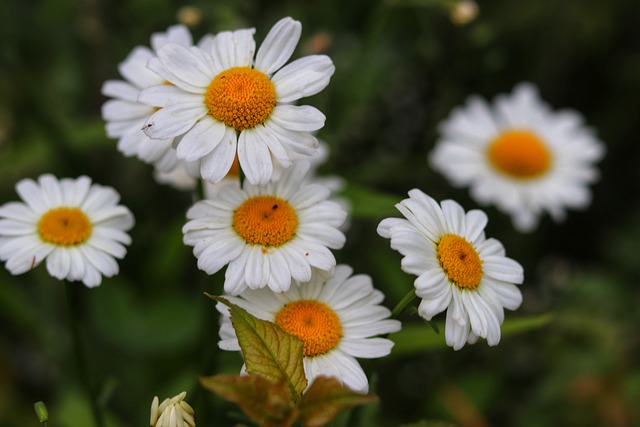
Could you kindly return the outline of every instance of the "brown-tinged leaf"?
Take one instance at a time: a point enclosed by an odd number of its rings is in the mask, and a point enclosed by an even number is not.
[[[340,384],[338,380],[334,378],[320,376],[317,377],[298,403],[299,421],[303,427],[317,427],[324,426],[332,420],[341,412],[352,407],[364,404],[376,402],[378,398],[374,395],[370,395],[354,392],[347,387]]]
[[[211,298],[228,306],[230,310],[230,318],[238,339],[243,355],[248,374],[258,375],[274,383],[282,381],[288,386],[295,401],[299,399],[306,387],[307,381],[304,373],[303,360],[303,343],[296,337],[287,333],[274,323],[256,318],[245,310],[223,298],[206,294]]]
[[[293,425],[297,416],[297,412],[288,386],[282,381],[275,383],[256,375],[215,375],[208,377],[199,377],[200,382],[205,388],[238,405],[245,414],[262,427],[289,427]]]

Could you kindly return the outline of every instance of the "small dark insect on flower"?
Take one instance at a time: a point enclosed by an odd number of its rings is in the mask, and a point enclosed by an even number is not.
[[[153,122],[148,124],[147,124],[143,126],[141,130],[143,130],[143,131],[147,129],[152,127],[153,126]]]
[[[276,210],[278,208],[278,204],[274,204],[272,208],[272,210]]]

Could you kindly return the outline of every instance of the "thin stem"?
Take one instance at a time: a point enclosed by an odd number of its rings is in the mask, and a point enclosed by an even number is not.
[[[410,303],[416,298],[415,289],[411,287],[411,289],[397,304],[392,311],[390,318],[394,319],[398,319],[403,312]]]
[[[95,427],[104,427],[104,420],[101,412],[98,407],[97,398],[95,391],[91,384],[89,377],[88,368],[84,347],[80,334],[78,318],[76,310],[76,305],[73,298],[73,286],[70,282],[64,281],[67,300],[69,319],[69,326],[72,338],[75,357],[79,376],[89,399],[94,421]]]

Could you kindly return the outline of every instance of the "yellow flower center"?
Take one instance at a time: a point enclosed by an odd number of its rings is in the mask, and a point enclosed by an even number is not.
[[[239,132],[245,129],[252,128],[258,124],[263,123],[270,115],[276,104],[275,91],[274,85],[264,73],[248,67],[234,67],[219,73],[210,84],[205,95],[205,103],[213,117]]]
[[[243,202],[235,211],[233,217],[233,226],[236,231],[247,243],[265,246],[279,246],[291,240],[295,235],[298,223],[296,212],[285,200],[272,196],[255,196]]]
[[[459,236],[451,234],[446,234],[439,241],[437,247],[437,256],[443,269],[448,276],[449,280],[455,284],[458,288],[472,290],[477,288],[483,276],[482,261],[473,246],[463,238]]]
[[[525,179],[534,178],[542,175],[549,169],[552,159],[551,154],[545,143],[536,135],[532,132],[521,130],[509,130],[498,136],[488,147],[488,156],[491,163],[497,170],[514,178],[521,179]]]
[[[286,332],[299,338],[303,343],[303,354],[307,357],[312,357],[326,353],[335,347],[342,337],[342,330],[340,320],[336,313],[328,306],[321,302],[313,300],[299,300],[285,305],[276,316],[275,323]]]
[[[79,208],[72,208],[63,207],[50,210],[41,217],[38,223],[38,232],[41,238],[45,241],[56,245],[65,246],[70,246],[82,243],[88,239],[91,234],[92,226],[87,216]]]

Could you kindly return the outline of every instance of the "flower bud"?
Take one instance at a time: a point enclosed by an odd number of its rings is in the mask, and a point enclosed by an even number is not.
[[[195,427],[195,423],[194,410],[188,403],[183,400],[186,395],[185,391],[173,397],[165,399],[161,404],[157,396],[155,396],[152,402],[150,417],[150,427]]]

